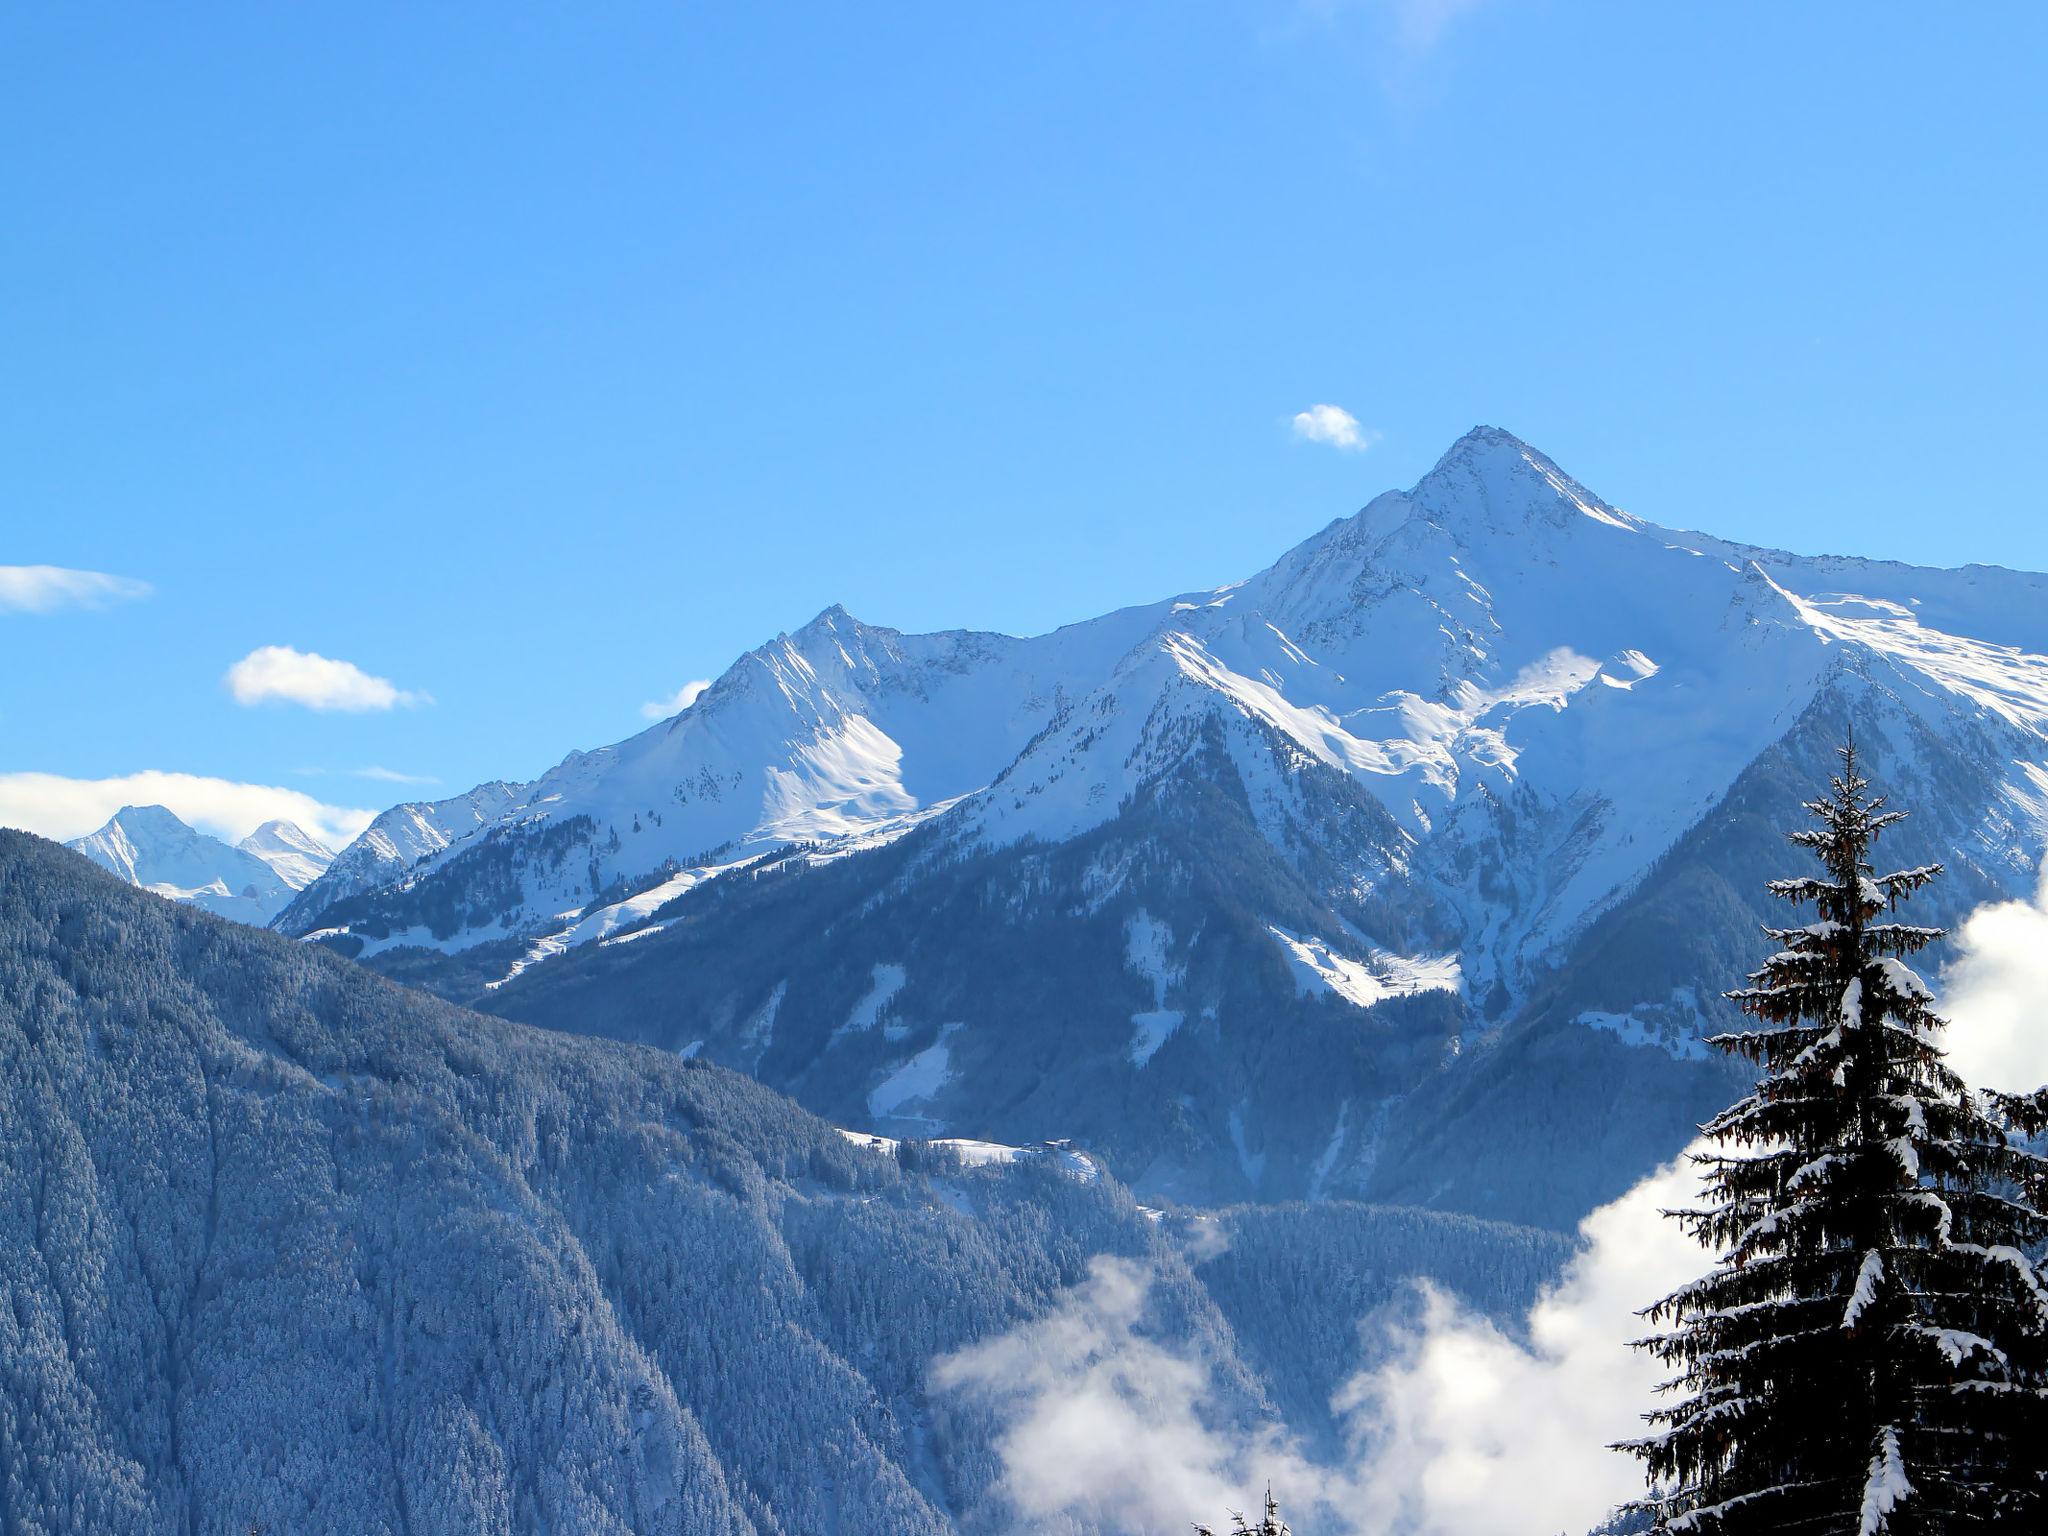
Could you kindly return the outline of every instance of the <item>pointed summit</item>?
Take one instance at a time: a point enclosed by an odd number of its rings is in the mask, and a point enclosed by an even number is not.
[[[1644,526],[1643,522],[1608,505],[1541,452],[1503,429],[1483,425],[1472,428],[1455,442],[1407,496],[1433,522],[1456,529],[1512,535],[1538,524],[1565,529],[1582,517],[1630,531]]]
[[[1471,428],[1453,443],[1439,459],[1437,469],[1452,461],[1484,455],[1497,455],[1511,458],[1542,457],[1530,445],[1504,429],[1480,423]]]
[[[310,884],[334,862],[334,852],[294,823],[281,819],[274,819],[263,824],[236,845],[241,850],[252,854],[267,864],[290,889],[297,891]]]
[[[835,602],[824,609],[794,633],[799,637],[815,635],[820,633],[859,632],[867,627],[847,610],[842,604]]]
[[[290,893],[277,872],[261,857],[196,830],[163,806],[125,806],[99,830],[67,845],[130,883],[244,922],[266,923]]]

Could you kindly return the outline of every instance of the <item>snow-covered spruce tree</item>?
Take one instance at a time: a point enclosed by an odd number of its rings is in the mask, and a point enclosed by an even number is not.
[[[1265,1496],[1262,1518],[1256,1523],[1248,1523],[1243,1514],[1232,1512],[1233,1526],[1230,1536],[1292,1536],[1291,1528],[1280,1519],[1277,1502],[1269,1489]],[[1213,1529],[1205,1525],[1196,1525],[1195,1536],[1218,1536]]]
[[[1645,1416],[1657,1432],[1619,1447],[1644,1459],[1653,1494],[1639,1505],[1660,1532],[1886,1536],[2048,1530],[2048,1290],[2029,1256],[2047,1236],[2048,1163],[2008,1140],[2005,1127],[1943,1061],[1930,991],[1901,959],[1942,935],[1890,919],[1899,901],[1940,874],[1936,865],[1876,877],[1867,859],[1873,839],[1902,816],[1868,795],[1851,747],[1826,796],[1807,805],[1818,825],[1791,835],[1822,862],[1822,874],[1771,882],[1773,895],[1817,909],[1816,922],[1767,932],[1781,947],[1734,997],[1763,1027],[1714,1038],[1762,1069],[1757,1090],[1701,1128],[1718,1150],[1696,1159],[1706,1171],[1703,1208],[1670,1213],[1719,1258],[1710,1273],[1645,1310],[1665,1331],[1638,1345],[1679,1373],[1665,1388],[1683,1400]]]

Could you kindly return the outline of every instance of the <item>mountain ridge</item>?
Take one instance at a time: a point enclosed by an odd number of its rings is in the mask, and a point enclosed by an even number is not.
[[[101,828],[66,845],[134,885],[242,922],[265,926],[277,918],[296,893],[315,882],[333,862],[335,854],[290,821],[273,818],[234,845],[196,830],[161,804],[120,808]]]
[[[570,757],[483,825],[384,884],[321,907],[316,885],[293,908],[296,930],[408,979],[514,1017],[687,1048],[754,1072],[849,1126],[1025,1139],[1078,1133],[1112,1149],[1141,1193],[1204,1202],[1347,1192],[1566,1225],[1662,1152],[1724,1083],[1698,1046],[1745,957],[1732,927],[1756,902],[1729,882],[1761,846],[1744,788],[1773,762],[1826,767],[1822,728],[1856,729],[1900,790],[1935,797],[1929,853],[1963,869],[1955,901],[2024,893],[2048,829],[2048,578],[1981,567],[1950,572],[1754,548],[1663,527],[1613,507],[1511,433],[1483,427],[1458,440],[1422,479],[1322,528],[1253,577],[1020,639],[965,630],[920,637],[863,624],[837,606],[742,658],[686,711],[617,746]],[[1436,1190],[1412,1183],[1389,1129],[1510,1055],[1554,1047],[1580,1060],[1586,1080],[1653,1083],[1660,1102],[1601,1168],[1578,1167],[1549,1195],[1507,1189],[1480,1147]],[[1660,906],[1650,873],[1713,895],[1714,939],[1651,990],[1620,998],[1584,968],[1602,933]],[[1323,1065],[1323,1082],[1272,1056],[1285,1039]],[[1539,1105],[1498,1102],[1492,1109],[1544,1136]],[[1561,1019],[1560,977],[1584,993]]]

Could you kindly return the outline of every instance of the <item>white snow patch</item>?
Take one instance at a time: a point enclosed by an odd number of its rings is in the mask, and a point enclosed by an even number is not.
[[[1131,1061],[1136,1067],[1143,1068],[1185,1020],[1181,1010],[1160,1009],[1137,1013],[1130,1016],[1135,1032],[1128,1048]]]
[[[1330,1175],[1334,1170],[1346,1142],[1349,1116],[1352,1107],[1351,1100],[1346,1099],[1342,1104],[1330,1139],[1312,1170],[1307,1196],[1310,1201],[1319,1200]]]
[[[1050,1158],[1062,1173],[1082,1183],[1092,1183],[1101,1177],[1101,1167],[1090,1154],[1074,1149],[1065,1141],[1050,1141],[1031,1148],[969,1138],[936,1138],[926,1144],[954,1155],[965,1167],[976,1168],[1009,1165],[1028,1160]],[[835,1127],[840,1135],[859,1147],[893,1157],[901,1144],[900,1139]]]
[[[1880,1536],[1888,1527],[1891,1514],[1915,1491],[1906,1474],[1895,1427],[1887,1426],[1882,1432],[1879,1445],[1870,1465],[1862,1503],[1859,1536]]]
[[[1126,966],[1151,983],[1154,1008],[1131,1015],[1134,1032],[1128,1051],[1133,1064],[1142,1069],[1185,1020],[1183,1012],[1164,1007],[1168,987],[1182,979],[1183,969],[1169,964],[1168,955],[1172,940],[1170,927],[1141,910],[1126,923]]]
[[[1663,1050],[1678,1061],[1704,1061],[1711,1058],[1712,1051],[1696,1035],[1671,1033],[1629,1015],[1588,1009],[1577,1016],[1575,1022],[1582,1026],[1612,1034],[1628,1046]]]
[[[899,1066],[869,1094],[868,1108],[871,1115],[881,1119],[895,1115],[907,1105],[929,1103],[953,1078],[947,1040],[963,1026],[955,1022],[943,1026],[938,1040]]]
[[[1325,988],[1363,1010],[1390,998],[1437,990],[1457,992],[1463,986],[1459,956],[1405,957],[1373,949],[1363,961],[1338,954],[1319,938],[1302,938],[1270,924],[1268,929],[1285,948],[1294,962],[1298,990],[1305,994]]]
[[[599,941],[600,947],[611,947],[630,943],[666,931],[672,924],[668,920],[638,928]]]
[[[1247,1180],[1255,1188],[1259,1185],[1267,1159],[1265,1152],[1252,1153],[1248,1147],[1243,1118],[1243,1109],[1239,1107],[1232,1110],[1227,1124],[1240,1168]]]
[[[537,963],[589,942],[604,942],[624,930],[644,922],[660,907],[704,883],[741,866],[744,860],[683,870],[640,893],[578,917],[574,911],[559,916],[570,920],[563,928],[535,939],[503,977],[486,984],[486,990],[497,990]],[[474,934],[464,936],[474,943]]]
[[[834,1038],[873,1030],[907,980],[907,974],[902,965],[879,963],[872,967],[872,986],[855,1004],[846,1021],[835,1030]]]

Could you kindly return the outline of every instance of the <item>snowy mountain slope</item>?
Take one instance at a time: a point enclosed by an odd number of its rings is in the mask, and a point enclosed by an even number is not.
[[[100,829],[68,845],[131,884],[248,924],[266,925],[278,915],[294,891],[317,875],[325,848],[289,822],[272,821],[235,847],[195,830],[163,806],[124,807]]]
[[[290,933],[340,928],[390,944],[412,942],[452,949],[516,938],[536,941],[577,928],[599,937],[618,924],[583,923],[596,909],[629,899],[695,869],[735,866],[751,855],[817,840],[884,840],[987,783],[1043,725],[1073,688],[1088,688],[1155,618],[1154,610],[1134,610],[1030,640],[967,632],[914,637],[867,625],[836,608],[745,656],[684,712],[616,746],[573,755],[531,785],[516,790],[479,832],[431,849],[389,885],[364,892],[350,848],[340,858],[355,889],[338,881],[306,893],[279,925]]]
[[[321,876],[334,863],[335,853],[295,824],[280,818],[265,823],[234,846],[265,862],[286,886],[295,892],[303,889]]]
[[[1145,1333],[1209,1365],[1216,1419],[1255,1433],[1284,1404],[1314,1419],[1360,1359],[1359,1319],[1423,1276],[1491,1316],[1518,1317],[1571,1249],[1559,1236],[1427,1213],[1335,1206],[1285,1213],[1223,1213],[1231,1251],[1146,1215],[1087,1151],[862,1145],[745,1077],[668,1055],[520,1028],[458,1010],[282,939],[153,900],[27,834],[0,832],[0,1366],[6,1525],[22,1531],[491,1531],[992,1536],[1024,1528],[1002,1504],[999,1419],[931,1387],[934,1359],[1050,1312],[1100,1255],[1126,1259],[1151,1277]],[[1275,1315],[1270,1295],[1306,1262],[1345,1278]],[[1305,1333],[1325,1345],[1306,1368],[1288,1341]]]
[[[302,914],[316,913],[335,903],[395,880],[421,860],[498,821],[516,803],[523,786],[494,781],[439,802],[408,802],[385,811],[340,853],[333,856],[320,878],[308,884],[278,918],[278,926],[288,931],[303,931]]]
[[[990,636],[901,637],[831,614],[745,659],[690,712],[620,747],[570,759],[503,820],[398,881],[297,924],[385,969],[521,1018],[702,1049],[857,1125],[937,1128],[1014,1140],[1075,1132],[1113,1149],[1140,1191],[1200,1200],[1377,1191],[1395,1175],[1388,1128],[1447,1084],[1475,1084],[1514,1042],[1568,1028],[1562,1053],[1600,1083],[1616,1064],[1663,1087],[1626,1156],[1649,1155],[1717,1084],[1693,1043],[1731,974],[1678,967],[1661,988],[1586,1001],[1560,1023],[1557,985],[1690,846],[1729,891],[1736,843],[1716,833],[1755,767],[1825,721],[1891,743],[1902,778],[1948,798],[1938,854],[1971,865],[1984,892],[2025,889],[2048,831],[2048,583],[1988,567],[1952,572],[1761,550],[1663,528],[1608,505],[1527,444],[1485,427],[1459,440],[1425,479],[1329,526],[1250,580],[1019,642]],[[1504,1195],[1479,1141],[1441,1189],[1402,1185],[1403,1197],[1568,1223],[1600,1179],[1634,1175],[1619,1149],[1579,1187]],[[846,1027],[881,968],[906,978],[867,1027]],[[1706,914],[1716,924],[1752,921],[1745,890]],[[1746,932],[1710,949],[1732,961]]]

